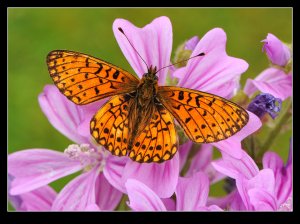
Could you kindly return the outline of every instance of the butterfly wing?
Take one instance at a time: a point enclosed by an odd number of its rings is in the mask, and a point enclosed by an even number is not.
[[[55,84],[63,94],[76,104],[83,105],[114,95],[134,91],[139,82],[138,78],[137,78],[128,72],[109,63],[91,56],[77,52],[61,50],[50,51],[47,57],[47,62],[49,73]]]
[[[92,119],[90,123],[90,130],[91,134],[97,142],[98,144],[102,145],[114,155],[119,156],[126,156],[127,152],[129,137],[129,128],[128,130],[129,123],[128,118],[130,105],[134,99],[125,94],[126,95],[119,95],[115,96],[102,106]]]
[[[170,159],[174,156],[178,149],[176,129],[175,128],[173,116],[162,106],[156,105],[154,112],[149,122],[139,136],[136,137],[129,152],[129,157],[133,160],[138,162],[145,163],[155,162],[160,163]]]
[[[158,90],[158,97],[160,101],[173,115],[183,128],[186,134],[192,141],[200,143],[209,143],[223,140],[233,135],[244,127],[247,123],[249,119],[249,116],[246,110],[236,104],[221,97],[211,94],[199,91],[177,87],[169,86],[161,86]]]

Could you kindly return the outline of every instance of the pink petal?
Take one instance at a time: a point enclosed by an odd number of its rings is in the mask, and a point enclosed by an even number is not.
[[[95,191],[96,181],[98,177],[99,173],[99,166],[95,166],[91,171],[81,174],[74,179],[70,182],[62,189],[53,203],[52,210],[57,211],[83,211],[91,204],[95,204],[96,202],[95,195],[96,197]]]
[[[275,64],[282,66],[285,66],[288,62],[291,57],[290,49],[283,43],[274,35],[270,33],[269,32],[266,39],[261,42],[264,42],[265,43],[263,47],[263,51],[266,51],[268,57],[271,61],[274,65]]]
[[[220,208],[220,207],[216,205],[212,205],[207,207],[206,206],[202,207],[199,207],[195,210],[200,211],[222,211],[224,210]]]
[[[46,85],[43,92],[38,96],[39,103],[42,110],[48,119],[51,124],[60,132],[71,140],[75,142],[80,144],[90,142],[87,138],[78,133],[78,126],[86,119],[91,119],[93,114],[97,111],[92,110],[95,107],[99,107],[103,102],[92,103],[96,105],[90,106],[78,106],[69,100],[61,93],[59,91],[56,86],[52,85]],[[89,135],[89,129],[88,132]]]
[[[234,193],[234,197],[232,199],[229,210],[232,211],[245,211],[247,210],[240,195],[236,190]]]
[[[13,197],[19,197],[20,201],[20,202],[16,207],[16,204],[13,204],[16,210],[19,211],[50,211],[51,209],[52,204],[57,194],[50,186],[43,186],[32,191],[22,194],[15,196],[10,196]]]
[[[187,173],[186,172],[186,177],[190,177],[191,176],[195,173],[199,171],[205,171],[211,162],[212,158],[212,145],[210,144],[201,144],[201,147],[195,155],[192,160],[191,164]]]
[[[96,188],[95,186],[96,192],[96,202],[100,209],[103,210],[110,210],[108,211],[114,210],[119,203],[121,199],[122,195],[122,193],[115,188],[106,180],[105,176],[101,173],[100,173],[96,181]]]
[[[201,207],[206,206],[209,190],[209,180],[207,176],[202,172],[198,172],[198,173],[193,174],[193,176],[188,178],[180,177],[179,178],[175,193],[176,193],[176,210],[183,211],[191,211],[196,210]]]
[[[234,191],[233,191],[229,194],[223,197],[208,197],[207,205],[216,205],[221,208],[223,209],[227,209],[230,208],[231,203],[238,193],[235,189]]]
[[[250,96],[258,90],[264,93],[268,93],[272,95],[276,98],[281,98],[279,99],[284,100],[292,95],[292,74],[286,74],[281,70],[274,68],[268,68],[258,75],[254,80],[252,79],[248,79],[244,88],[244,92],[249,96]]]
[[[180,171],[181,171],[185,164],[190,151],[192,147],[193,143],[192,141],[187,141],[187,142],[179,146],[179,150],[177,151],[179,151],[180,165],[179,167]]]
[[[224,152],[222,152],[222,160],[212,162],[212,165],[217,171],[222,173],[234,179],[236,179],[239,175],[243,175],[246,179],[250,179],[258,174],[259,170],[256,164],[253,160],[245,151],[241,150],[242,154],[242,158],[241,159],[237,159],[229,155]]]
[[[128,179],[125,184],[127,190],[130,203],[128,205],[135,211],[166,211],[166,207],[165,206],[161,200],[156,193],[151,190],[151,189],[141,182],[134,179]]]
[[[161,198],[166,198],[171,197],[175,190],[177,184],[179,173],[179,157],[178,152],[172,159],[167,161],[160,164],[154,163],[146,164],[142,164],[129,160],[126,165],[124,170],[122,179],[124,184],[129,178],[135,179],[141,182],[146,185],[152,190]]]
[[[225,97],[223,91],[219,92],[218,89],[227,83],[234,81],[239,80],[240,75],[247,70],[248,64],[243,60],[237,58],[231,57],[227,55],[225,50],[226,40],[226,35],[224,31],[218,27],[207,32],[199,42],[193,52],[191,56],[194,56],[200,53],[204,52],[205,56],[196,58],[188,61],[184,75],[179,81],[178,86],[199,90],[212,93],[218,95]],[[226,93],[226,95],[230,95],[229,93],[233,92],[236,88],[235,86],[231,86]],[[179,75],[174,74],[175,77]]]
[[[242,156],[241,143],[242,140],[256,131],[260,128],[262,124],[259,118],[251,112],[247,111],[249,115],[249,120],[245,127],[244,126],[241,130],[231,137],[225,140],[219,142],[213,143],[212,144],[223,152],[224,152],[240,160]]]
[[[278,170],[276,169],[281,169],[284,165],[284,164],[281,158],[274,152],[268,151],[270,152],[266,152],[263,157],[263,167],[265,168],[269,168],[273,170],[274,171]]]
[[[103,173],[108,182],[114,187],[120,191],[124,193],[126,193],[126,189],[125,188],[123,180],[122,182],[122,177],[124,170],[126,164],[129,159],[128,157],[122,157],[112,156],[108,156],[106,162],[105,167],[104,165]]]
[[[161,200],[164,204],[168,212],[169,211],[175,211],[176,209],[176,205],[175,201],[171,198],[161,198]]]
[[[101,211],[98,205],[94,203],[87,205],[85,209],[85,211]]]
[[[199,41],[199,37],[197,36],[195,36],[191,38],[187,41],[186,41],[184,49],[186,50],[190,50],[193,51],[197,45]]]
[[[21,194],[27,192],[48,184],[55,180],[68,175],[76,172],[82,169],[84,165],[78,161],[70,158],[63,153],[51,150],[45,149],[30,149],[13,153],[8,156],[8,172],[15,178],[12,182],[12,186],[10,194],[14,195],[17,194]]]
[[[247,210],[252,210],[253,208],[252,204],[249,197],[250,197],[248,193],[250,189],[256,189],[263,190],[267,192],[272,195],[274,195],[275,182],[274,175],[273,171],[270,169],[264,169],[260,171],[259,172],[256,176],[249,180],[244,177],[243,175],[239,175],[236,179],[236,185],[240,195],[245,205]]]
[[[172,26],[170,21],[167,17],[163,16],[153,20],[151,23],[142,28],[139,28],[135,26],[128,21],[123,19],[116,19],[113,24],[113,29],[115,37],[124,55],[138,76],[141,77],[145,73],[147,73],[147,68],[142,60],[135,51],[126,38],[118,29],[119,27],[123,29],[124,32],[127,36],[134,47],[139,53],[146,62],[148,66],[156,66],[158,69],[170,64],[170,58],[172,47]],[[159,84],[164,84],[168,69],[163,69],[162,71],[158,72]]]
[[[249,194],[250,202],[254,207],[255,210],[258,211],[275,211],[277,210],[276,201],[273,195],[266,191],[262,189],[250,189],[248,193]]]
[[[286,201],[288,198],[292,193],[292,166],[285,167],[283,162],[282,160],[276,153],[272,152],[267,152],[264,154],[263,161],[263,167],[265,168],[269,168],[273,170],[275,177],[275,194],[277,198],[277,202],[278,206]]]

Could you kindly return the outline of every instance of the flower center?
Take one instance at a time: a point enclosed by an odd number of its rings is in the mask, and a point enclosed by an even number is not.
[[[102,171],[105,164],[105,160],[108,155],[102,148],[102,147],[96,149],[92,148],[91,148],[89,144],[80,144],[82,145],[75,144],[71,144],[65,149],[64,153],[72,159],[80,161],[85,167],[83,168],[84,172],[88,171],[95,167],[96,165],[100,165],[100,171]]]

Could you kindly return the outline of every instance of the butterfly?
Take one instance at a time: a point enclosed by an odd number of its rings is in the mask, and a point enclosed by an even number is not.
[[[48,69],[52,79],[62,94],[77,105],[85,105],[107,97],[111,97],[98,111],[90,121],[90,132],[97,143],[103,146],[115,156],[129,156],[132,160],[142,163],[149,163],[153,162],[160,163],[171,159],[176,153],[178,149],[178,141],[174,119],[179,123],[190,140],[197,143],[211,143],[226,139],[232,136],[244,127],[250,119],[247,111],[240,106],[219,96],[195,90],[173,86],[158,86],[157,67],[150,66],[141,79],[122,69],[110,63],[83,53],[65,50],[55,50],[48,53],[47,60]]]

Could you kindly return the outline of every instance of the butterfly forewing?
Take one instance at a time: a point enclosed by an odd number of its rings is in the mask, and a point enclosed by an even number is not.
[[[174,156],[178,148],[176,131],[173,116],[162,106],[156,106],[153,114],[149,123],[142,132],[135,140],[129,153],[129,157],[134,160],[138,162],[144,162],[148,163],[152,162],[156,162],[160,163],[170,159]]]
[[[111,96],[118,94],[126,93],[135,90],[139,82],[138,78],[135,77],[126,71],[100,59],[84,54],[76,52],[61,50],[56,50],[49,53],[47,57],[47,62],[49,73],[55,84],[63,94],[76,104],[83,105]]]
[[[178,87],[168,86],[161,86],[158,90],[158,97],[163,105],[170,111],[183,128],[186,134],[192,141],[200,143],[209,143],[223,140],[233,135],[246,125],[249,119],[249,116],[246,110],[232,102],[215,95],[203,92]]]

